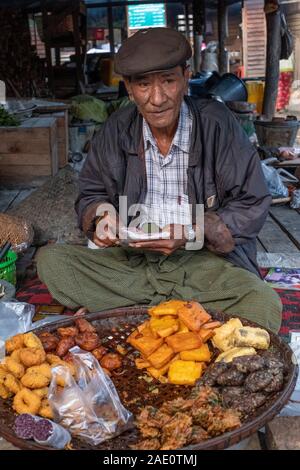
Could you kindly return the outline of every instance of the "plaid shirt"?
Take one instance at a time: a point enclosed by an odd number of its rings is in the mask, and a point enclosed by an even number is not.
[[[147,179],[147,193],[144,204],[144,210],[141,216],[141,226],[145,223],[153,223],[162,228],[169,224],[176,224],[186,225],[191,224],[191,219],[188,205],[187,174],[190,142],[192,127],[192,116],[186,103],[183,101],[181,106],[179,120],[177,129],[167,155],[163,156],[160,152],[149,126],[145,120],[143,120],[143,133]]]

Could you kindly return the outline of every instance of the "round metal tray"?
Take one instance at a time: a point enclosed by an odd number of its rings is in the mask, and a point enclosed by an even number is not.
[[[296,383],[298,372],[298,365],[292,361],[293,352],[281,338],[269,331],[271,339],[271,346],[281,354],[286,366],[285,382],[282,390],[270,396],[265,404],[258,408],[252,416],[243,422],[240,428],[217,437],[183,448],[191,450],[220,450],[236,444],[261,428],[269,421],[276,416],[287,402],[293,391]],[[134,367],[129,353],[123,361],[124,374],[112,377],[123,404],[135,414],[139,408],[139,404],[127,405],[124,399],[130,391],[130,398],[141,397],[142,406],[150,404],[158,407],[164,402],[180,396],[187,397],[190,393],[192,387],[182,386],[176,386],[169,384],[161,384],[157,380],[158,396],[147,392],[147,384],[144,380],[140,380],[141,372]],[[106,347],[115,349],[118,344],[127,346],[126,338],[134,328],[146,318],[147,312],[147,307],[128,307],[87,314],[83,317],[92,322],[97,329],[99,335]],[[0,399],[0,435],[21,449],[51,450],[47,446],[42,446],[32,441],[27,441],[17,438],[13,429],[15,415],[11,407],[11,402]],[[133,430],[93,447],[80,439],[72,439],[73,449],[125,450],[137,441],[137,430]],[[53,331],[59,326],[69,326],[73,324],[76,317],[70,317],[39,328],[34,332]],[[215,320],[226,321],[232,317],[220,312],[210,312]],[[243,324],[249,326],[260,326],[245,319],[241,319]]]

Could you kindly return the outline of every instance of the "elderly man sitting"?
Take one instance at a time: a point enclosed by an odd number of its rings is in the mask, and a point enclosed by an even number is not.
[[[169,28],[155,28],[140,31],[125,41],[116,56],[115,63],[116,72],[123,76],[132,104],[114,113],[95,137],[80,177],[80,192],[76,205],[80,226],[89,238],[101,249],[93,250],[83,247],[53,245],[41,250],[38,259],[38,273],[56,300],[72,308],[83,306],[92,311],[137,304],[154,304],[173,298],[198,300],[206,307],[242,316],[278,332],[281,321],[281,303],[276,293],[260,279],[256,261],[256,237],[266,218],[270,201],[257,154],[232,114],[224,105],[212,100],[194,99],[186,96],[189,74],[186,62],[191,56],[191,48],[184,36]],[[154,241],[144,233],[149,227],[159,233]],[[204,230],[198,213],[198,207],[204,208]],[[124,196],[130,212],[124,218]],[[162,231],[172,234],[167,238],[163,238]],[[129,222],[136,228],[125,230]],[[136,204],[140,204],[137,212],[132,209]],[[200,240],[204,231],[204,248]],[[127,236],[135,230],[135,235]]]

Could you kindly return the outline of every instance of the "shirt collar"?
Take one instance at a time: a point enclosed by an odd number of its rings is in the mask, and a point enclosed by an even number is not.
[[[183,101],[181,106],[180,111],[179,119],[177,129],[174,137],[170,149],[174,146],[176,146],[188,154],[190,147],[190,135],[192,127],[192,116],[187,104]],[[146,149],[150,145],[157,149],[157,144],[155,139],[147,122],[143,119],[143,137]]]

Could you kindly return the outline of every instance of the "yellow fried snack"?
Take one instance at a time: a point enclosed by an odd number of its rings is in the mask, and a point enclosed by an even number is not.
[[[7,373],[3,380],[3,384],[8,390],[14,394],[15,394],[21,389],[21,385],[19,381],[13,374],[9,373]]]
[[[47,387],[42,387],[44,388],[34,389],[32,390],[34,393],[42,399],[45,398],[47,398],[48,394],[48,392],[49,388]]]
[[[136,358],[135,360],[135,364],[137,369],[141,369],[146,368],[151,366],[150,362],[146,359],[142,358]]]
[[[180,359],[187,361],[208,362],[210,362],[211,358],[211,354],[209,348],[207,344],[203,344],[201,347],[196,349],[185,351],[180,352]]]
[[[33,348],[27,347],[29,348],[25,348],[20,351],[20,359],[22,363],[23,364],[27,367],[29,367],[42,364],[46,359],[46,354],[44,350],[39,348]]]
[[[215,362],[219,362],[222,361],[227,363],[232,362],[233,359],[237,357],[248,355],[254,355],[256,354],[256,350],[254,348],[250,347],[234,347],[222,353],[216,358]]]
[[[51,370],[51,366],[47,363],[42,363],[42,364],[28,368],[26,371],[26,373],[41,373],[41,374],[46,376],[50,380],[52,375]]]
[[[189,332],[189,330],[185,324],[179,319],[179,326],[178,333],[184,333]]]
[[[50,378],[49,378],[42,374],[38,372],[26,372],[24,376],[21,378],[21,382],[24,387],[31,389],[39,389],[48,386],[50,382]]]
[[[225,351],[233,347],[233,343],[232,334],[236,328],[242,328],[243,326],[241,322],[238,318],[231,318],[231,319],[221,326],[221,327],[214,329],[214,335],[212,341],[213,345],[221,351]]]
[[[62,362],[62,359],[58,356],[54,354],[48,353],[46,355],[46,359],[49,364],[52,365],[58,364]]]
[[[174,335],[170,336],[165,339],[167,344],[172,348],[174,352],[179,352],[187,350],[199,348],[202,344],[202,341],[200,337],[197,333],[192,332],[189,332],[185,333],[177,333]]]
[[[22,334],[19,334],[7,339],[5,343],[5,347],[8,354],[12,353],[14,350],[22,348],[24,344],[23,336],[25,336]]]
[[[202,363],[197,363],[193,361],[188,361],[176,360],[170,365],[168,373],[168,378],[170,383],[178,385],[194,385],[197,380],[201,377],[202,371]]]
[[[22,388],[15,396],[13,400],[13,408],[18,414],[27,413],[31,414],[36,415],[41,405],[41,399],[34,393],[26,388]]]
[[[146,357],[146,358],[160,347],[163,343],[163,338],[156,339],[152,337],[148,336],[146,337],[141,334],[138,330],[136,330],[127,338],[127,342],[133,346],[135,348],[140,351],[142,355]]]
[[[202,305],[194,301],[189,302],[185,305],[178,310],[178,316],[181,321],[185,324],[190,331],[197,332],[199,331],[202,325],[209,321],[211,317],[202,306]]]
[[[150,327],[153,334],[154,335],[164,338],[173,334],[177,332],[179,328],[179,324],[177,319],[171,316],[167,316],[159,317],[155,317],[151,318],[150,323]]]
[[[45,399],[42,399],[40,408],[39,409],[37,414],[42,417],[49,419],[53,419],[54,417],[50,404],[47,398],[43,398]]]
[[[174,300],[169,300],[171,301],[164,302],[154,307],[149,308],[148,312],[150,316],[155,316],[172,315],[177,316],[178,310],[179,308],[184,306],[187,302],[188,301]]]
[[[22,348],[14,350],[11,354],[10,357],[16,361],[16,362],[21,363],[20,357],[20,353],[23,348]]]
[[[206,329],[203,327],[201,327],[198,333],[203,343],[205,343],[211,338],[215,335],[214,330],[212,329]],[[205,326],[204,324],[203,326]]]
[[[161,380],[162,376],[167,373],[171,364],[171,363],[179,359],[179,354],[176,354],[169,362],[162,367],[158,369],[154,367],[149,367],[147,368],[147,372],[153,377],[156,379],[157,379]],[[165,376],[164,378],[164,380],[165,378],[167,383],[167,379]]]
[[[147,357],[147,359],[151,364],[154,368],[159,369],[169,362],[173,358],[175,354],[172,348],[166,344],[161,345],[156,351]]]
[[[144,336],[148,336],[156,338],[160,337],[156,334],[156,333],[151,330],[150,325],[150,321],[148,320],[141,324],[142,325],[137,326],[137,330]]]
[[[3,379],[6,375],[8,371],[7,371],[6,367],[5,369],[1,363],[0,365],[0,384],[3,383]]]
[[[236,328],[233,333],[232,337],[234,346],[243,347],[252,347],[256,349],[262,349],[264,350],[269,348],[270,344],[270,337],[269,333],[265,330],[261,328],[249,327],[243,327],[241,328]]]
[[[16,378],[20,379],[25,373],[25,369],[23,365],[16,361],[11,357],[6,357],[5,362],[5,364],[9,372],[11,372]]]
[[[31,332],[27,333],[26,332],[23,336],[24,345],[29,348],[36,348],[43,349],[43,346],[41,341],[38,337],[38,336]]]
[[[7,389],[4,385],[0,383],[0,397],[5,400],[9,398],[13,395],[13,393]]]

